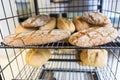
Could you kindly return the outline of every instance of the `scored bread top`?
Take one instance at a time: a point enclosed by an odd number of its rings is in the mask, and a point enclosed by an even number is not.
[[[67,30],[71,32],[71,33],[75,31],[75,27],[72,21],[70,21],[66,18],[60,17],[57,19],[57,28],[60,29]]]
[[[66,30],[60,30],[56,29],[54,30],[40,30],[29,32],[20,33],[18,34],[14,34],[7,36],[3,39],[3,41],[6,45],[15,46],[19,46],[32,45],[36,45],[45,44],[53,42],[57,42],[58,41],[69,37],[70,36],[70,32]]]
[[[110,23],[110,19],[106,16],[103,14],[99,12],[88,12],[84,13],[81,17],[83,20],[92,25],[99,25],[97,26],[106,25],[108,23]]]
[[[82,30],[71,35],[70,40],[69,38],[69,42],[73,45],[79,46],[82,47],[89,47],[103,44],[113,41],[117,36],[117,30],[112,27],[107,27],[109,26],[105,27],[95,27],[83,30]]]
[[[40,15],[34,16],[29,18],[23,22],[22,23],[21,25],[24,27],[38,27],[42,26],[46,24],[50,21],[50,17],[47,15],[42,14]]]

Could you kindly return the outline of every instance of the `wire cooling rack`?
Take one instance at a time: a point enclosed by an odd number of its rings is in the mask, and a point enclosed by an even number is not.
[[[56,42],[47,44],[39,45],[23,46],[11,46],[5,45],[5,44],[1,42],[0,48],[25,48],[23,49],[28,48],[37,48],[41,49],[39,48],[50,49],[59,49],[57,48],[65,49],[63,48],[70,49],[113,49],[111,48],[116,49],[120,49],[120,42],[116,41],[118,42],[112,42],[105,44],[97,46],[91,47],[80,47],[74,46],[69,43],[63,42]]]

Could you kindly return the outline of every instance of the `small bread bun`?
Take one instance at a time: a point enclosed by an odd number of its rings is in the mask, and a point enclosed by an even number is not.
[[[39,29],[37,28],[24,28],[24,27],[20,25],[15,28],[15,33],[20,33],[25,32],[29,32],[34,31]]]
[[[55,28],[56,26],[56,18],[52,17],[51,17],[50,21],[46,24],[45,25],[40,27],[39,29],[42,30],[51,30]]]
[[[110,19],[106,16],[103,14],[99,12],[88,12],[84,13],[81,17],[81,19],[82,19],[88,23],[92,25],[102,26],[108,24],[106,23],[110,23]]]
[[[29,18],[23,22],[22,23],[21,25],[24,27],[38,27],[42,26],[46,24],[50,21],[50,17],[47,15],[42,14],[40,15],[34,16]]]
[[[75,31],[75,27],[72,21],[70,21],[66,18],[60,17],[57,19],[57,28],[60,29],[67,30],[71,32],[74,32]]]
[[[98,67],[102,67],[106,65],[107,64],[108,54],[107,50],[103,49],[85,49],[87,50],[82,50],[82,51],[77,53],[76,56],[77,59],[81,59],[81,62],[77,62],[81,65],[90,66]]]
[[[31,66],[38,67],[39,67],[46,63],[49,59],[51,55],[50,51],[46,49],[30,49],[26,54],[26,55],[25,59],[27,64]]]
[[[73,18],[73,22],[75,26],[76,31],[78,31],[89,28],[89,26],[86,22],[82,20],[80,16],[76,16]]]

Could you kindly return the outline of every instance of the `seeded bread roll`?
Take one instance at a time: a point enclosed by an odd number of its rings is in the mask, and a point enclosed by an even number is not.
[[[106,65],[107,64],[108,54],[107,50],[103,49],[85,49],[87,50],[82,50],[82,51],[77,53],[76,56],[77,59],[81,59],[81,62],[77,62],[81,65],[90,66],[98,67],[102,67]]]
[[[15,28],[15,33],[20,33],[25,32],[29,32],[38,30],[38,28],[26,28],[20,25]]]
[[[55,28],[56,26],[56,18],[52,17],[51,17],[50,21],[46,24],[45,25],[40,27],[39,29],[42,30],[51,30]]]
[[[81,17],[81,19],[82,19],[88,23],[92,25],[102,26],[108,24],[106,23],[110,23],[110,19],[106,16],[103,14],[99,12],[88,12],[84,13]]]
[[[81,47],[92,47],[93,46],[105,44],[112,41],[117,38],[117,30],[112,27],[107,26],[105,27],[95,27],[83,30],[82,30],[71,35],[70,39],[69,37],[69,42],[73,45],[75,45]]]
[[[57,28],[60,29],[67,30],[71,32],[74,32],[75,31],[75,27],[73,23],[71,22],[73,21],[69,21],[67,18],[59,17],[57,20]]]
[[[34,16],[29,18],[23,22],[22,23],[21,25],[24,27],[38,27],[42,26],[46,24],[50,21],[50,17],[47,15],[42,14],[40,15]]]
[[[89,28],[89,26],[86,22],[82,20],[80,16],[76,16],[73,18],[73,22],[75,26],[76,31],[78,31]]]
[[[51,54],[49,50],[47,49],[30,49],[26,54],[25,59],[26,63],[31,66],[36,67],[40,67],[48,61],[51,56]]]
[[[29,32],[20,33],[16,34],[12,34],[7,36],[3,39],[3,43],[10,46],[18,46],[33,45],[37,45],[50,43],[59,41],[60,40],[67,38],[70,36],[70,32],[65,30],[60,30],[56,29],[54,30],[40,30]]]

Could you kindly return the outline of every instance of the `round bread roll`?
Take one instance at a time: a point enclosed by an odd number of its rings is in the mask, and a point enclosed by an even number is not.
[[[34,31],[39,29],[37,28],[24,28],[24,27],[20,25],[15,28],[15,33],[20,33],[25,32],[29,32]]]
[[[46,24],[40,27],[39,29],[42,30],[51,30],[55,28],[56,26],[56,18],[52,17],[51,17],[50,21]]]
[[[81,17],[81,19],[82,19],[88,23],[92,25],[98,25],[96,26],[100,25],[99,26],[107,25],[105,24],[110,23],[110,19],[106,16],[103,14],[99,12],[88,12],[84,13]]]
[[[76,58],[79,59],[77,58],[81,59],[82,62],[77,62],[81,65],[91,66],[98,67],[102,67],[106,65],[107,64],[108,54],[107,50],[103,49],[85,49],[87,50],[82,50],[82,51],[76,54]]]
[[[29,18],[23,22],[22,23],[21,25],[24,27],[37,27],[42,26],[46,24],[50,21],[50,17],[47,15],[42,14],[40,15],[34,16]]]
[[[84,21],[79,17],[81,16],[76,16],[73,18],[73,22],[75,26],[76,30],[77,31],[78,31],[89,28],[89,25]]]
[[[57,28],[60,29],[67,30],[71,32],[74,32],[75,31],[75,27],[72,21],[70,21],[66,18],[60,17],[57,19]]]
[[[30,49],[26,54],[26,55],[25,59],[27,64],[31,66],[38,67],[39,65],[39,67],[46,63],[49,59],[51,56],[51,52],[49,50],[45,49]]]

